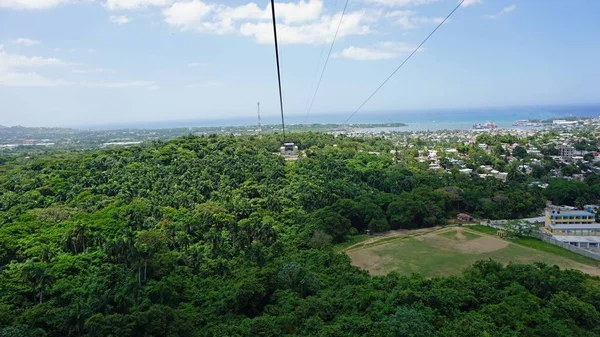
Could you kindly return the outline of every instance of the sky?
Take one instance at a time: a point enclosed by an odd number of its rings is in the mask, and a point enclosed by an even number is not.
[[[260,101],[263,119],[279,116],[279,107],[270,5],[268,0],[39,0],[0,0],[0,125],[51,126],[72,126],[188,120],[215,120],[243,118],[256,115],[256,103]],[[467,0],[423,47],[357,114],[388,110],[401,111],[432,109],[599,103],[600,53],[598,14],[600,10],[600,1],[578,0]],[[324,114],[340,115],[340,123],[365,100],[459,2],[455,0],[350,0],[343,18],[344,0],[278,0],[276,4],[284,102],[286,116],[304,116],[307,122]],[[312,109],[308,114],[308,107],[340,19],[340,29]]]

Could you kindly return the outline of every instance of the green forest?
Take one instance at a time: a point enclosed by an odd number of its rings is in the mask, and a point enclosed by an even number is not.
[[[417,161],[418,150],[380,137],[354,138],[307,132],[288,136],[303,151],[294,162],[278,155],[280,136],[187,136],[166,142],[156,141],[132,147],[79,152],[0,156],[0,337],[59,336],[481,336],[598,336],[600,332],[600,278],[543,264],[505,266],[493,261],[479,261],[460,276],[428,279],[418,275],[390,275],[374,277],[350,264],[350,260],[334,246],[362,233],[445,225],[461,211],[486,219],[512,219],[540,215],[547,199],[568,204],[592,202],[600,197],[600,179],[590,175],[583,183],[550,178],[548,189],[541,190],[516,168],[506,164],[509,181],[475,178],[452,169],[436,171]],[[493,162],[474,146],[458,148],[473,155],[472,167]]]

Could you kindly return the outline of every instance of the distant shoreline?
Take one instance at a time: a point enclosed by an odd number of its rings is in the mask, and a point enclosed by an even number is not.
[[[519,120],[544,121],[542,120],[565,119],[577,117],[583,118],[598,117],[600,113],[600,103],[598,104],[587,104],[544,106],[502,107],[451,109],[414,110],[406,111],[386,111],[362,112],[358,114],[348,122],[348,126],[357,126],[376,125],[384,128],[392,124],[407,128],[412,131],[449,129],[454,130],[464,130],[477,123],[493,122],[503,128]],[[90,125],[74,124],[62,126],[56,126],[65,129],[92,131],[134,130],[178,129],[189,128],[224,128],[245,127],[257,125],[257,120],[254,112],[238,117],[224,117],[216,119],[197,119],[143,122],[119,122],[115,123]],[[308,124],[305,115],[285,115],[286,126],[294,128],[298,126],[311,125],[343,125],[348,115],[341,113],[315,114],[308,118]],[[281,125],[279,114],[264,113],[262,120],[263,128],[272,125]]]

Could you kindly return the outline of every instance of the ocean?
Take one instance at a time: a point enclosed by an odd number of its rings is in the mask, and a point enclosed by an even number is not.
[[[493,122],[501,128],[510,128],[516,120],[537,119],[557,119],[569,117],[600,117],[600,104],[588,104],[586,105],[569,105],[521,107],[483,108],[423,110],[403,111],[379,111],[375,112],[363,111],[358,112],[348,123],[353,124],[404,123],[409,126],[400,128],[405,131],[465,130],[471,129],[473,124],[480,123]],[[84,127],[88,129],[104,130],[111,129],[152,129],[190,127],[205,127],[255,125],[257,121],[253,111],[248,117],[234,117],[208,120],[204,119],[154,122],[88,126]],[[349,114],[337,113],[329,114],[312,114],[307,123],[336,124],[342,124]],[[286,117],[286,124],[304,124],[305,115],[291,115]],[[262,125],[281,124],[281,119],[276,116],[263,116]]]

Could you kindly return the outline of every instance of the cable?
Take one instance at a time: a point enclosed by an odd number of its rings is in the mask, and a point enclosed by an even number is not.
[[[317,78],[321,60],[325,49],[326,41],[324,41],[321,47],[317,64],[313,77],[313,81],[311,82],[311,86],[309,90],[309,95],[313,92],[314,86],[314,82],[315,82]],[[332,27],[331,26],[337,5],[338,0],[335,0],[332,10],[332,11],[327,28],[327,34],[329,31],[329,27]],[[308,101],[307,99],[306,106],[307,111],[308,111],[308,107],[310,103],[309,99]],[[305,122],[306,124],[306,120],[305,118]]]
[[[458,9],[466,0],[462,0],[444,19],[421,43],[384,81],[350,116],[344,121],[343,125],[346,125],[349,120],[379,91],[396,73],[401,68],[408,62],[412,57],[430,38]]]
[[[281,77],[279,57],[278,47],[278,43],[276,25],[275,7],[274,0],[271,0],[272,14],[273,25],[274,33],[275,48],[277,67],[279,94],[281,114],[282,126],[283,142],[285,143],[286,138],[285,135],[285,129],[284,110],[282,92]]]
[[[350,0],[346,0],[346,2],[344,8],[342,12],[341,17],[339,22],[332,42],[329,51],[322,71],[313,97],[311,101],[310,105],[305,118],[305,125],[311,111],[321,83],[330,58],[331,53],[337,37],[340,27],[344,17],[345,12],[347,8],[349,1]]]

